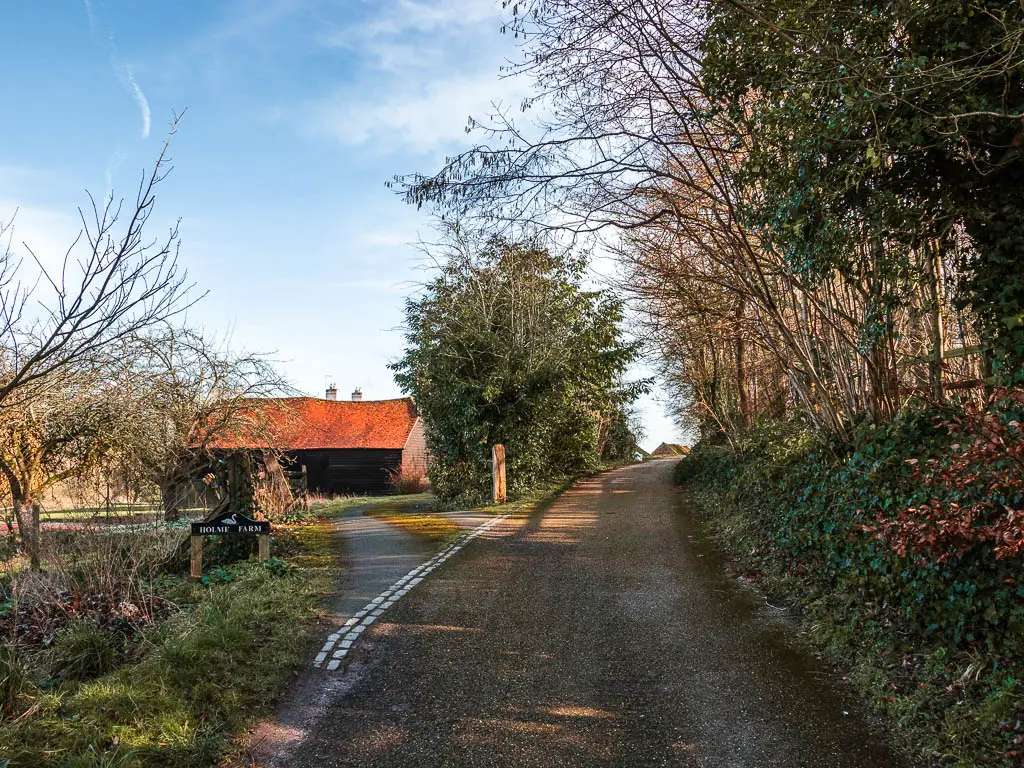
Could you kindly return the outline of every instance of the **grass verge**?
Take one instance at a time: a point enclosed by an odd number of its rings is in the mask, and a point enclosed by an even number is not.
[[[328,537],[329,523],[321,522],[307,525],[280,527],[275,537],[275,557],[263,564],[251,560],[209,569],[202,584],[172,574],[159,577],[154,592],[175,606],[168,617],[144,630],[138,643],[114,671],[83,682],[48,677],[46,650],[17,661],[25,675],[13,705],[0,722],[0,767],[31,766],[135,768],[209,766],[232,752],[231,735],[242,731],[251,721],[270,710],[287,677],[301,661],[324,596],[330,590],[337,567]]]
[[[427,494],[410,495],[390,497],[383,501],[370,502],[363,513],[386,522],[412,534],[428,537],[440,543],[452,539],[466,530],[437,512],[464,509],[463,505],[453,502],[443,502]],[[510,515],[514,517],[527,517],[538,509],[551,502],[576,482],[580,478],[568,478],[538,488],[503,505],[485,504],[472,507],[471,511],[494,515]],[[353,506],[349,505],[339,511]]]
[[[410,502],[386,502],[370,506],[363,514],[387,523],[408,533],[426,538],[439,543],[455,538],[464,531],[461,527],[448,519],[431,511],[429,499]]]
[[[312,514],[319,517],[333,518],[354,508],[363,506],[370,507],[381,505],[403,505],[433,499],[429,493],[382,496],[360,496],[342,497],[314,503],[311,509]]]

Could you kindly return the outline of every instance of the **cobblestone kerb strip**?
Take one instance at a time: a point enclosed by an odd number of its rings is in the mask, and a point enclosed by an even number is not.
[[[313,666],[318,669],[326,665],[327,671],[336,671],[361,634],[414,587],[423,581],[426,576],[469,543],[508,517],[508,515],[502,515],[464,533],[426,562],[410,571],[382,592],[346,621],[340,630],[329,635],[321,650],[314,659]]]

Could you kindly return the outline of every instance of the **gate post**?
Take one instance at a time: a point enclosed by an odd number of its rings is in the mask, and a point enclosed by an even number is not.
[[[191,535],[191,551],[190,576],[195,579],[201,578],[202,574],[202,558],[203,536],[199,535]]]
[[[492,495],[494,504],[504,504],[507,498],[506,489],[506,479],[505,450],[503,444],[496,444],[492,446],[492,463],[493,467],[492,484]]]

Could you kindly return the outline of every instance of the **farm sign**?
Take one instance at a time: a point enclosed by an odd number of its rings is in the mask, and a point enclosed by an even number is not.
[[[190,573],[193,578],[200,578],[202,571],[202,544],[204,536],[254,534],[258,535],[258,558],[261,563],[269,558],[270,550],[270,523],[266,521],[258,521],[238,512],[223,512],[217,516],[191,525],[191,564]]]
[[[266,521],[257,521],[237,512],[225,513],[214,519],[192,524],[191,529],[192,535],[199,536],[225,534],[229,535],[246,534],[270,534],[270,523]]]

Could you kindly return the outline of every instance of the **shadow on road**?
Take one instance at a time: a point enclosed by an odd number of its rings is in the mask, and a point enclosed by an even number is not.
[[[799,642],[782,614],[726,575],[721,559],[700,531],[680,491],[671,484],[672,462],[653,462],[587,478],[520,525],[510,521],[451,560],[364,636],[352,668],[325,705],[319,724],[286,764],[293,766],[638,766],[667,765],[721,768],[886,768],[900,764],[828,671]]]

